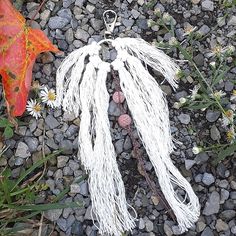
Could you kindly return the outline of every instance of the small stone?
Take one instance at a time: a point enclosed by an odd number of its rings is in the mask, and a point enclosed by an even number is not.
[[[34,137],[26,137],[25,139],[25,143],[26,142],[30,152],[33,152],[37,151],[37,146],[38,148],[39,143],[38,139]]]
[[[219,118],[221,113],[218,111],[207,110],[206,117],[206,119],[210,122],[214,122]]]
[[[80,188],[79,184],[75,183],[74,183],[70,185],[70,191],[72,194],[79,193],[80,193]]]
[[[73,42],[74,38],[74,36],[72,28],[70,28],[66,31],[65,36],[66,40],[68,44],[71,44]]]
[[[76,6],[80,7],[81,9],[82,7],[85,2],[85,0],[76,0],[75,5]]]
[[[172,236],[173,234],[173,232],[171,228],[168,224],[164,223],[164,231],[166,235],[167,236]]]
[[[209,216],[213,214],[215,214],[219,212],[220,206],[220,196],[218,192],[214,191],[213,191],[210,196],[205,205],[203,212],[204,215]]]
[[[221,137],[220,133],[218,129],[215,125],[213,125],[210,130],[210,133],[211,139],[215,141],[220,139]]]
[[[214,9],[214,3],[213,2],[209,0],[206,0],[202,2],[202,10],[205,11],[213,11]]]
[[[91,36],[84,30],[79,28],[78,28],[75,34],[75,36],[76,38],[85,42],[87,42],[89,37]]]
[[[69,159],[69,157],[67,156],[58,156],[57,159],[57,167],[60,168],[65,167],[67,162]]]
[[[190,116],[188,114],[184,114],[182,113],[178,116],[178,120],[179,119],[181,123],[186,125],[190,123]]]
[[[30,156],[31,154],[30,155],[29,147],[23,142],[19,142],[15,153],[15,156],[23,158],[26,158]]]
[[[83,231],[83,227],[81,223],[82,222],[80,222],[76,220],[75,221],[72,226],[71,233],[77,236],[83,236],[85,235]]]
[[[70,9],[61,9],[60,12],[59,10],[57,14],[59,14],[57,15],[63,18],[65,18],[69,20],[70,22],[72,18],[72,13]]]
[[[43,21],[48,21],[48,20],[50,16],[50,12],[51,14],[50,10],[47,9],[43,11],[40,15],[40,19]]]
[[[91,25],[95,31],[100,31],[103,24],[103,22],[102,21],[98,19],[92,18],[90,21]]]
[[[231,25],[236,26],[236,17],[234,14],[229,20],[227,24],[229,27]]]
[[[147,20],[145,19],[138,19],[136,22],[137,25],[140,29],[147,30],[148,28]]]
[[[224,220],[229,221],[235,218],[236,216],[236,211],[234,210],[225,210],[220,213],[220,218],[222,218]]]
[[[173,227],[172,225],[172,230],[174,235],[181,235],[182,233],[179,227],[175,225]]]
[[[197,161],[193,160],[186,159],[185,162],[185,166],[186,170],[190,170],[192,167],[196,162]]]
[[[140,12],[134,9],[133,10],[132,8],[131,13],[134,19],[136,19],[140,16]]]
[[[145,228],[145,223],[142,217],[141,219],[140,217],[139,222],[139,229],[141,229],[141,230]]]
[[[122,153],[123,151],[123,149],[124,139],[120,139],[116,142],[114,143],[116,144],[114,144],[116,152],[118,155]]]
[[[236,226],[233,226],[231,229],[232,234],[235,235],[236,235]]]
[[[60,229],[65,232],[67,229],[67,223],[65,219],[64,218],[60,218],[57,220],[57,224]]]
[[[51,17],[49,20],[48,24],[49,28],[54,29],[61,29],[65,27],[69,22],[69,20],[68,19],[57,16],[53,16],[55,17]]]
[[[225,91],[227,92],[231,92],[234,88],[234,84],[230,81],[226,81],[225,84]]]
[[[79,193],[84,196],[88,196],[88,183],[86,182],[82,182],[84,183],[80,184],[80,192]]]
[[[145,224],[147,232],[152,232],[154,228],[153,222],[149,220],[146,220]]]
[[[122,23],[123,23],[123,25],[127,28],[131,28],[133,26],[134,22],[134,20],[132,19],[124,19]]]
[[[33,2],[29,2],[28,4],[27,2],[26,8],[28,12],[30,12],[38,9],[39,5],[38,3]]]
[[[61,144],[59,145],[62,150],[62,153],[65,154],[72,154],[73,152],[73,143],[69,140],[63,140],[59,143]]]
[[[218,17],[217,19],[217,23],[219,27],[221,27],[225,25],[225,17]]]
[[[52,209],[54,210],[49,210],[45,212],[44,217],[49,220],[51,221],[55,221],[58,220],[61,215],[63,210],[61,209]]]
[[[192,3],[196,5],[202,0],[191,0]]]
[[[210,28],[206,25],[203,25],[197,32],[201,35],[203,36],[210,32]]]
[[[206,225],[204,222],[200,221],[198,222],[197,222],[196,226],[196,230],[197,232],[201,232],[205,229]]]
[[[45,119],[46,124],[50,129],[54,129],[60,125],[60,124],[52,115],[48,115]]]
[[[223,204],[225,201],[226,200],[229,198],[229,191],[225,190],[226,189],[221,189],[221,193],[220,196],[221,194],[221,199],[220,203]]]
[[[219,232],[228,230],[229,226],[226,224],[228,223],[226,223],[220,219],[218,219],[216,223],[216,228],[217,232]]]
[[[120,116],[121,112],[118,105],[112,100],[109,104],[108,113],[109,115],[114,116]]]
[[[131,149],[132,147],[132,145],[131,140],[129,136],[127,136],[124,143],[124,150],[126,151]]]
[[[209,173],[204,173],[203,175],[202,182],[206,185],[208,186],[215,182],[215,179],[213,175]]]
[[[89,206],[86,210],[86,212],[84,218],[86,220],[92,220],[91,214],[92,212],[92,206]]]
[[[63,0],[63,6],[64,8],[68,8],[72,3],[74,3],[75,0]]]
[[[15,160],[15,165],[18,166],[23,165],[24,161],[24,159],[20,157],[17,157]]]
[[[86,9],[89,13],[94,13],[95,9],[96,9],[94,5],[87,4]]]
[[[199,53],[199,54],[196,55],[193,59],[197,66],[203,66],[204,64],[204,56],[203,55]]]
[[[213,233],[211,228],[210,227],[206,227],[204,231],[202,232],[201,236],[214,236],[214,233]]]

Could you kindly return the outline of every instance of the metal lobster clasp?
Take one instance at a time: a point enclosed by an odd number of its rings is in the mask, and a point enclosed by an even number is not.
[[[116,12],[112,10],[106,10],[103,14],[103,19],[106,26],[106,30],[104,34],[104,38],[107,39],[107,38],[111,38],[111,36],[113,33],[115,26],[116,26],[117,16]]]

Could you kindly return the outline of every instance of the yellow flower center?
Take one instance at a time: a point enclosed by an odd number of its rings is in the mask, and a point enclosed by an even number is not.
[[[226,110],[226,115],[228,118],[232,118],[233,114],[233,111],[229,110],[227,112]]]
[[[233,90],[232,94],[235,96],[236,96],[236,90]]]
[[[222,50],[222,47],[220,46],[215,46],[217,47],[213,48],[212,52],[213,50],[213,53],[218,54],[220,54]]]
[[[234,138],[234,133],[232,131],[228,131],[226,135],[227,135],[227,139],[228,141],[232,141]]]
[[[56,97],[56,94],[54,92],[50,92],[49,90],[48,95],[48,100],[51,101],[55,101]]]
[[[42,109],[40,104],[36,104],[33,108],[34,111],[38,113],[38,111],[39,113]]]

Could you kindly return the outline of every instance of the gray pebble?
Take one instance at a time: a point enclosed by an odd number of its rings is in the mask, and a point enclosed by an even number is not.
[[[118,139],[120,140],[116,141],[114,147],[115,145],[116,152],[118,155],[123,152],[124,139]]]
[[[68,19],[57,16],[53,16],[55,17],[51,17],[49,20],[48,25],[51,29],[61,29],[65,27],[69,22],[69,20]]]
[[[53,129],[59,126],[60,124],[52,115],[48,115],[45,119],[46,125],[51,129]]]
[[[201,35],[203,36],[210,32],[210,28],[206,25],[203,25],[197,32]]]
[[[136,22],[137,26],[141,29],[143,30],[147,30],[148,28],[147,20],[145,19],[138,19]]]
[[[218,213],[220,208],[220,196],[218,192],[214,191],[210,194],[210,196],[205,205],[203,212],[203,214],[207,216]]]
[[[15,151],[15,156],[23,158],[26,158],[30,156],[31,155],[29,149],[29,147],[23,142],[19,142],[17,146],[16,153]]]
[[[188,114],[184,114],[182,113],[178,116],[178,120],[179,119],[181,123],[186,125],[190,123],[190,116]]]
[[[75,2],[75,0],[63,0],[63,6],[64,8],[68,8],[71,4]]]
[[[119,106],[113,101],[112,100],[109,104],[108,113],[109,115],[114,116],[120,116],[121,114],[121,112]]]
[[[58,220],[61,215],[63,210],[61,209],[52,209],[54,210],[49,210],[45,212],[44,217],[49,220],[51,221],[55,221]]]
[[[76,38],[85,42],[87,42],[89,37],[91,36],[84,30],[80,28],[78,28],[75,34],[75,36]]]
[[[232,16],[231,17],[228,22],[227,25],[229,26],[234,25],[232,26],[236,26],[236,16],[234,15]]]
[[[208,186],[215,182],[215,179],[213,175],[209,173],[204,173],[203,175],[202,182],[206,185]]]
[[[57,220],[57,224],[61,230],[65,232],[67,229],[67,222],[64,218],[60,218]]]
[[[220,218],[222,218],[224,220],[228,221],[236,217],[236,211],[234,210],[225,210],[220,213]]]
[[[201,236],[214,236],[214,233],[213,233],[211,228],[210,227],[206,227],[204,231],[202,232]]]
[[[220,132],[216,126],[214,125],[213,125],[210,130],[210,133],[211,139],[215,141],[220,139],[221,137]]]
[[[131,28],[133,26],[134,22],[134,20],[132,19],[124,19],[122,23],[123,23],[123,25],[127,28]]]
[[[190,170],[192,167],[196,162],[195,160],[186,159],[185,162],[185,168],[188,170]]]
[[[148,219],[146,221],[145,219],[145,224],[147,232],[152,232],[154,228],[153,222]]]
[[[37,146],[38,148],[39,143],[38,139],[34,137],[25,137],[25,142],[26,142],[30,152],[34,152],[37,151]]]
[[[59,147],[62,149],[62,153],[65,154],[72,154],[73,152],[73,143],[69,140],[62,140],[60,143]]]
[[[213,11],[214,9],[214,3],[213,2],[209,0],[204,0],[206,1],[203,1],[201,5],[202,5],[202,10],[205,11]]]
[[[85,2],[87,0],[76,0],[75,5],[76,6],[80,7],[81,8]]]
[[[61,168],[66,166],[66,164],[69,159],[69,157],[67,156],[58,156],[57,159],[57,168]]]
[[[206,119],[210,122],[214,122],[219,118],[221,113],[218,111],[207,110],[206,117]]]
[[[75,234],[77,236],[84,236],[85,235],[83,231],[83,228],[82,223],[76,220],[75,220],[74,224],[73,222],[71,233]]]
[[[132,8],[131,13],[134,19],[136,19],[140,16],[140,12],[134,9],[133,10]]]
[[[103,24],[102,20],[97,19],[93,18],[90,20],[91,25],[95,31],[100,31],[102,26],[103,26]]]
[[[58,17],[59,16],[63,18],[65,18],[70,21],[72,18],[72,13],[70,9],[60,9],[62,10],[58,11],[57,15],[58,13]]]
[[[229,227],[227,223],[226,223],[220,219],[218,219],[216,223],[216,227],[215,225],[217,232],[225,231],[228,230]]]

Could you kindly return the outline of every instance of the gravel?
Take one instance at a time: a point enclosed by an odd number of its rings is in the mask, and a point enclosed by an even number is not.
[[[102,16],[105,9],[112,9],[117,12],[120,25],[115,27],[115,37],[140,37],[151,43],[155,38],[158,42],[169,40],[172,35],[158,26],[148,27],[148,19],[156,19],[153,13],[158,7],[162,13],[168,13],[175,18],[175,32],[178,40],[183,41],[182,45],[189,48],[184,36],[186,24],[197,28],[194,31],[205,37],[204,40],[195,40],[192,45],[197,51],[193,55],[194,62],[206,76],[210,76],[209,63],[216,60],[213,56],[209,56],[215,46],[220,45],[224,48],[228,45],[236,46],[234,39],[236,20],[236,10],[224,7],[214,0],[192,0],[188,2],[168,0],[154,1],[154,7],[150,9],[144,0],[109,1],[95,0],[48,0],[37,15],[33,22],[34,26],[42,29],[52,42],[58,46],[63,54],[45,53],[41,54],[36,61],[33,71],[34,80],[38,80],[42,84],[55,88],[55,73],[62,60],[71,52],[84,46],[93,41],[98,41],[102,39],[105,28]],[[181,61],[180,65],[186,75],[179,83],[179,88],[175,92],[157,73],[152,73],[167,97],[170,110],[171,130],[174,141],[175,149],[171,157],[175,165],[188,180],[199,198],[201,207],[201,217],[185,235],[191,236],[195,235],[206,236],[229,236],[236,233],[236,203],[236,184],[234,176],[235,158],[231,157],[214,167],[211,163],[218,155],[207,151],[195,155],[192,151],[193,146],[203,146],[226,142],[225,128],[222,127],[221,120],[222,116],[220,112],[211,107],[204,110],[187,110],[187,105],[178,109],[172,109],[174,102],[178,102],[180,98],[189,98],[190,91],[197,83],[187,64]],[[78,150],[78,134],[80,123],[80,119],[71,114],[66,114],[59,108],[45,110],[45,116],[37,120],[27,115],[19,118],[28,125],[19,125],[19,130],[15,133],[14,138],[6,141],[9,148],[4,157],[0,159],[0,171],[7,166],[12,170],[12,178],[16,178],[20,175],[20,171],[30,166],[42,157],[42,150],[43,144],[46,155],[62,147],[62,153],[58,156],[49,160],[45,176],[41,181],[49,186],[47,190],[40,192],[40,203],[45,203],[49,199],[53,199],[69,186],[70,190],[60,202],[68,202],[77,201],[82,203],[83,207],[74,209],[52,210],[45,212],[45,218],[55,224],[54,235],[64,235],[93,236],[98,235],[97,229],[93,224],[91,214],[91,199],[87,178],[78,184],[76,180],[86,175]],[[134,157],[132,144],[129,135],[117,125],[117,119],[122,113],[119,106],[110,99],[108,111],[113,142],[115,147],[118,166],[125,184],[127,201],[136,210],[138,219],[137,226],[130,235],[138,236],[173,235],[180,235],[179,228],[166,212],[160,201],[155,201],[145,179],[137,172],[137,161]],[[227,58],[230,72],[225,75],[217,89],[227,93],[222,99],[229,99],[232,93],[236,88],[233,81],[236,73],[236,68],[233,64],[235,55]],[[142,155],[144,159],[145,168],[153,181],[158,183],[153,166],[146,153],[142,147]],[[29,20],[39,7],[39,3],[29,2],[22,7]],[[105,50],[100,53],[108,60],[114,60],[116,56],[116,50]],[[183,59],[177,50],[167,50],[170,56],[179,59]],[[110,97],[114,90],[114,84],[108,78],[107,85]],[[235,105],[235,101],[231,101],[227,109],[232,109]],[[133,131],[134,137],[138,138],[137,132]],[[51,231],[47,232],[41,235],[49,235]],[[37,228],[33,235],[38,235]]]

